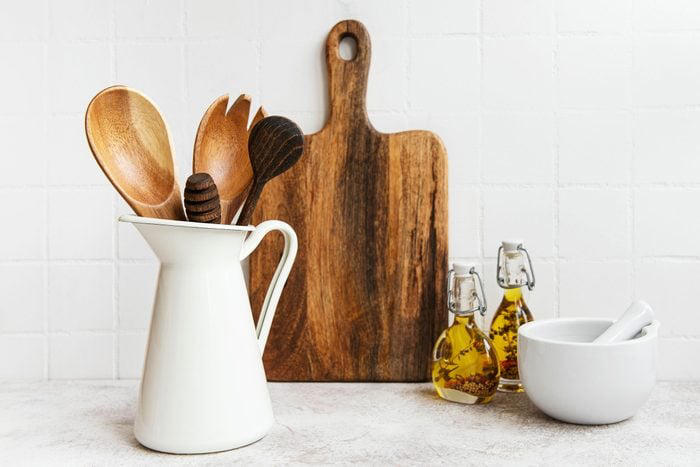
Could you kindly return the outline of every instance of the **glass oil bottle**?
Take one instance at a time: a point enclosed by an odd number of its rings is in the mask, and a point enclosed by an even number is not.
[[[491,341],[477,325],[474,315],[477,310],[483,316],[486,311],[486,303],[481,280],[473,265],[455,263],[447,276],[448,308],[454,315],[453,324],[442,332],[435,344],[433,352],[432,375],[433,384],[441,397],[451,401],[468,404],[488,403],[496,391],[499,380],[498,361],[496,352]]]
[[[505,392],[523,392],[523,387],[520,380],[517,358],[518,346],[518,328],[528,322],[532,321],[533,317],[524,300],[522,289],[525,285],[531,291],[535,285],[535,278],[530,257],[521,240],[503,241],[498,251],[497,260],[497,284],[504,289],[504,295],[491,323],[489,335],[496,349],[499,361],[500,382],[498,389]]]

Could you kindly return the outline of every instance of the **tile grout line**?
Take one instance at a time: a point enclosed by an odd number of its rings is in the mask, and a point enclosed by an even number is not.
[[[263,48],[262,31],[262,21],[261,2],[255,2],[255,19],[256,23],[255,34],[256,58],[256,88],[257,93],[258,107],[262,107],[262,81],[261,77],[262,73],[262,52]],[[254,116],[251,116],[251,121]]]
[[[118,193],[112,192],[112,217],[113,221],[112,234],[112,269],[113,273],[112,284],[112,291],[113,295],[112,304],[113,323],[112,340],[112,379],[118,379],[119,365],[119,341],[117,333],[119,326],[119,302],[120,304],[119,283],[121,270],[117,259],[119,252],[119,228],[117,219],[119,202]],[[117,55],[116,51],[117,21],[116,2],[119,0],[112,0],[111,8],[110,27],[110,37],[108,40],[110,52],[110,74],[115,84],[117,80]]]
[[[571,262],[600,263],[598,264],[610,263],[614,264],[622,262],[630,262],[629,256],[621,256],[617,257],[611,256],[600,257],[574,256],[545,256],[531,255],[535,260],[553,263],[555,259],[562,263]],[[700,255],[640,255],[636,258],[639,263],[646,262],[655,262],[688,263],[692,264],[700,262]],[[66,266],[73,265],[109,265],[115,262],[112,258],[94,259],[59,259],[50,260],[52,265]],[[42,265],[47,263],[42,259],[9,259],[7,260],[0,260],[0,265]],[[154,265],[159,264],[155,261],[147,258],[124,258],[116,260],[119,264],[136,265]],[[471,258],[471,261],[477,261],[483,256],[479,255],[472,256],[456,255],[452,258],[457,259]],[[490,260],[495,259],[495,255],[485,255],[482,257]]]
[[[532,116],[547,115],[551,112],[531,107],[484,106],[482,113],[486,115],[517,115]],[[655,104],[653,105],[634,105],[635,109],[640,112],[651,113],[697,113],[700,109],[700,104],[668,105]],[[630,110],[629,106],[621,107],[617,106],[607,107],[603,106],[593,107],[560,106],[559,110],[575,115],[592,115],[604,113],[626,113]],[[373,108],[368,112],[379,115],[407,115],[413,117],[419,117],[425,114],[420,110],[411,108],[405,109]],[[448,109],[440,111],[437,115],[444,117],[453,117],[474,116],[479,113],[478,109],[468,109],[456,111]],[[85,113],[67,110],[50,110],[46,114],[51,117],[68,119],[72,117],[82,117]],[[5,120],[13,121],[27,119],[27,114],[14,111],[0,111],[0,121]],[[291,112],[302,115],[316,115],[319,111],[293,107],[280,107],[279,111]],[[189,42],[181,45],[186,46],[193,43]],[[255,45],[258,41],[248,41]]]
[[[180,51],[183,67],[182,74],[182,89],[181,89],[183,104],[185,112],[189,113],[189,91],[188,93],[189,85],[189,78],[188,74],[189,66],[188,54],[189,48],[189,33],[187,25],[187,17],[188,19],[186,4],[185,0],[180,0],[181,12],[181,24],[183,39],[183,43]],[[179,130],[186,133],[184,126]]]
[[[635,200],[636,192],[634,187],[637,151],[637,143],[635,135],[635,121],[636,121],[634,109],[631,104],[632,96],[628,95],[630,105],[627,129],[631,145],[631,155],[628,170],[628,187],[627,211],[629,251],[630,263],[630,301],[634,301],[637,295],[636,287],[637,267],[635,231],[636,216],[635,211]],[[635,45],[636,41],[636,35],[634,26],[632,21],[630,21],[629,30],[627,35],[630,48],[630,67],[628,77],[628,92],[632,92],[633,88],[633,76],[636,63]],[[630,18],[634,18],[634,2],[630,2]]]
[[[477,129],[476,136],[476,146],[477,182],[476,186],[477,192],[477,214],[476,218],[477,226],[477,251],[485,290],[489,290],[486,285],[492,278],[486,278],[486,261],[485,226],[484,161],[483,141],[485,100],[484,95],[484,22],[484,0],[479,0],[477,4],[477,34],[476,38],[477,46],[477,61],[479,76],[479,97],[476,120]],[[490,326],[488,320],[492,318],[495,310],[487,310],[483,316],[479,313],[478,322],[483,332],[488,333]],[[487,303],[495,304],[499,302],[486,296]]]
[[[411,13],[411,8],[409,0],[404,0],[403,4],[405,18],[404,21],[404,30],[405,46],[403,51],[404,55],[403,84],[403,110],[398,114],[402,114],[404,119],[404,124],[408,124],[408,115],[410,108],[410,73],[411,57],[413,36],[410,17]],[[448,228],[448,240],[449,238],[449,226]],[[449,247],[448,249],[448,259],[449,257]]]
[[[411,76],[412,58],[414,43],[414,37],[415,35],[412,30],[410,18],[411,14],[411,7],[408,1],[405,3],[406,27],[406,41],[404,53],[405,53],[404,78],[404,111],[403,111],[405,123],[407,124],[411,113],[413,110],[411,95]],[[448,249],[448,261],[449,259],[449,247]],[[448,237],[449,235],[449,227],[448,229]]]
[[[554,265],[553,283],[554,295],[554,315],[557,319],[561,314],[560,273],[561,275],[560,238],[560,150],[559,127],[559,94],[558,90],[559,70],[559,49],[558,20],[555,6],[553,6],[551,13],[551,30],[553,34],[551,46],[552,46],[552,66],[553,88],[552,92],[553,104],[553,109],[552,113],[553,119],[552,125],[553,153],[553,175],[554,179],[553,200],[553,237],[554,235],[553,253],[555,258]]]
[[[670,182],[666,183],[656,182],[562,182],[555,186],[550,182],[536,182],[528,183],[506,182],[461,182],[454,180],[455,188],[477,188],[481,187],[504,191],[517,190],[536,190],[561,188],[566,189],[593,190],[606,190],[627,191],[630,187],[643,190],[656,191],[662,190],[667,192],[678,191],[690,192],[700,190],[700,182]],[[99,191],[108,192],[111,185],[99,184],[31,184],[27,185],[0,186],[0,192],[17,192],[39,190],[46,188],[56,192],[81,191]],[[634,109],[627,112],[628,116],[634,114]]]
[[[136,37],[116,36],[107,40],[119,44],[135,45],[191,42],[199,44],[204,43],[227,43],[232,38],[225,34],[206,35],[181,36],[161,35]],[[550,32],[450,32],[444,33],[420,32],[412,33],[412,37],[416,39],[427,39],[456,40],[481,37],[500,40],[505,39],[548,38],[553,34]],[[636,31],[640,36],[655,38],[661,37],[692,38],[700,35],[700,29],[661,30],[640,30]],[[555,31],[554,35],[558,38],[624,38],[626,33],[620,32],[582,31]],[[99,44],[104,42],[105,38],[99,37],[62,37],[58,36],[52,38],[52,44],[65,45]],[[0,45],[10,45],[39,44],[44,43],[45,38],[23,38],[19,39],[5,38],[0,39]],[[402,35],[387,34],[383,37],[398,39]]]
[[[555,186],[550,182],[534,182],[530,183],[504,182],[461,182],[454,180],[455,188],[477,188],[481,187],[504,191],[515,190],[531,190],[554,189],[558,188],[567,189],[592,190],[609,190],[626,191],[631,188],[655,191],[661,190],[669,192],[674,191],[700,191],[700,182],[632,182],[562,182]],[[0,186],[0,192],[17,192],[39,190],[46,188],[56,192],[81,191],[99,191],[108,192],[111,185],[101,184],[27,184],[29,185]],[[635,113],[633,109],[627,112],[629,116]]]
[[[108,329],[81,329],[79,330],[56,330],[48,332],[48,336],[112,336],[113,332]],[[690,334],[676,333],[670,330],[670,334],[661,335],[662,339],[670,340],[675,339],[696,342],[700,342],[700,336],[696,334],[688,333]],[[3,332],[2,335],[5,336],[24,338],[44,337],[45,333],[40,330],[36,331],[13,331]],[[119,334],[126,336],[148,336],[148,330],[140,328],[128,328],[120,331]],[[113,377],[108,379],[114,380]],[[0,381],[4,380],[0,377]],[[464,259],[462,258],[454,258],[457,259]]]
[[[44,327],[44,356],[43,379],[48,381],[50,373],[50,359],[51,355],[49,331],[50,313],[50,270],[51,266],[50,257],[50,241],[49,228],[50,212],[49,163],[45,159],[43,168],[45,177],[44,184],[44,211],[45,229],[43,271],[44,289],[43,294],[44,302],[43,306],[44,318],[43,329]],[[42,58],[44,74],[42,84],[44,100],[43,107],[43,131],[45,142],[48,138],[48,120],[50,93],[49,94],[48,76],[49,72],[48,47],[50,31],[50,6],[48,1],[45,2],[46,8],[45,16],[46,24],[46,38],[42,42]]]
[[[484,43],[483,24],[484,0],[480,0],[477,5],[477,13],[478,19],[477,28],[478,34],[477,39],[479,79],[479,96],[477,122],[477,173],[478,171],[477,184],[478,195],[477,198],[478,207],[477,222],[477,239],[478,251],[481,257],[482,269],[485,269],[486,248],[485,241],[485,207],[484,184],[484,166],[483,133],[484,117],[483,119],[484,105]]]

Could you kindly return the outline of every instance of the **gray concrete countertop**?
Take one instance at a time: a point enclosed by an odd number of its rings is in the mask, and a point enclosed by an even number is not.
[[[565,424],[552,420],[537,410],[524,395],[498,394],[491,404],[484,406],[467,406],[446,402],[437,398],[430,384],[353,384],[271,383],[270,390],[277,422],[269,434],[259,442],[240,449],[216,454],[177,456],[154,452],[141,447],[131,433],[137,393],[137,382],[74,382],[0,383],[0,465],[63,465],[226,464],[234,463],[257,464],[320,463],[429,464],[447,463],[462,465],[546,464],[557,465],[586,464],[606,465],[615,464],[697,464],[700,460],[700,383],[659,383],[645,407],[632,419],[615,425],[587,427]]]

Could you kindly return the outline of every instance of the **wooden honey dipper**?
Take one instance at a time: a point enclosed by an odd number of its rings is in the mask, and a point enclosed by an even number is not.
[[[197,173],[190,176],[187,180],[184,195],[184,201],[186,213],[189,221],[193,222],[212,223],[221,223],[221,206],[217,187],[211,176],[207,173]]]

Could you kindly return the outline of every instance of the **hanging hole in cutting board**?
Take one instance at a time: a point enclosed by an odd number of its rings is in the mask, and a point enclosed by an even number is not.
[[[341,36],[339,44],[339,55],[342,59],[346,61],[350,61],[354,60],[357,55],[357,42],[353,35],[349,34],[344,34],[346,35]]]

